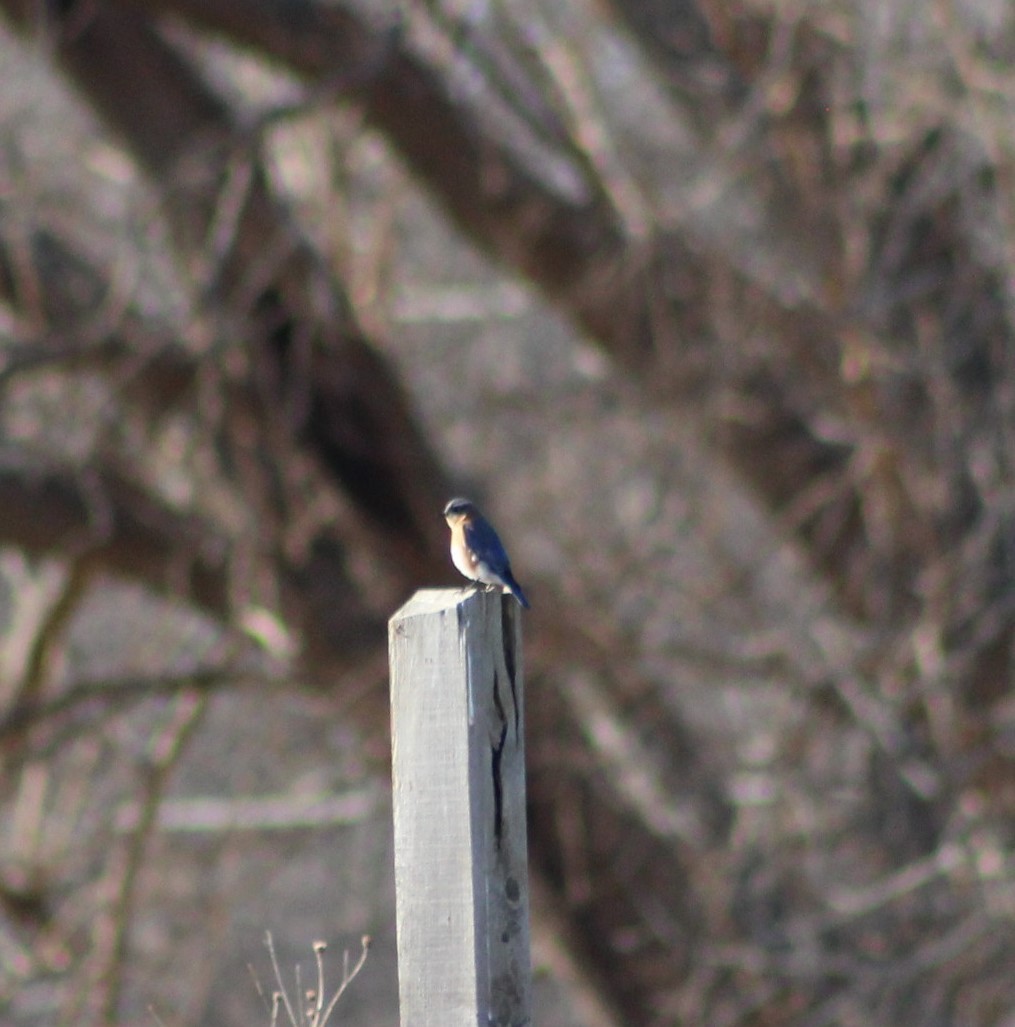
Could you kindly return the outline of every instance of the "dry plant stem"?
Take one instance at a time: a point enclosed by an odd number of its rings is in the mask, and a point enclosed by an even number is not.
[[[343,994],[363,968],[369,951],[371,940],[366,934],[361,940],[361,951],[356,963],[350,967],[348,950],[343,951],[343,969],[342,978],[334,994],[325,1006],[326,985],[324,974],[323,954],[328,947],[324,941],[316,941],[313,946],[317,976],[316,987],[310,995],[313,1005],[307,1010],[304,1004],[306,996],[303,990],[300,966],[296,966],[296,991],[295,1002],[289,997],[284,978],[277,957],[271,932],[267,931],[265,935],[265,944],[268,951],[277,988],[272,995],[271,1026],[276,1027],[279,1006],[285,1008],[291,1027],[325,1027]],[[258,982],[257,990],[263,997],[263,990]]]
[[[276,1015],[279,1002],[284,1005],[292,1027],[299,1027],[300,1021],[297,1017],[290,1001],[285,983],[275,950],[271,932],[267,931],[265,937],[265,944],[268,950],[273,971],[278,988],[273,994],[273,1004],[274,1010],[272,1018],[272,1025],[276,1023]]]
[[[348,963],[348,950],[343,951],[343,975],[341,983],[319,1019],[313,1022],[312,1027],[323,1027],[327,1024],[334,1009],[347,988],[358,975],[364,966],[370,946],[370,939],[367,935],[361,939],[361,953],[355,964],[350,969]]]
[[[324,979],[323,954],[326,948],[326,942],[315,942],[313,948],[317,971],[317,984],[315,993],[312,1020],[316,1023],[320,1022],[320,1018],[323,1007],[325,986]],[[343,952],[343,977],[347,968],[347,952]]]

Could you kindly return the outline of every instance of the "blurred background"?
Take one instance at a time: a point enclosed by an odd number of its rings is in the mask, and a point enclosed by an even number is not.
[[[374,942],[333,1023],[397,1024],[385,621],[417,588],[456,584],[441,511],[450,494],[472,495],[499,528],[534,608],[524,617],[536,1022],[542,1026],[1015,1025],[1015,703],[1012,692],[1015,609],[1015,10],[1000,0],[797,0],[301,0],[0,0],[0,1019],[13,1025],[268,1025],[275,982],[265,932],[293,995],[317,981],[312,944],[323,939],[327,988]]]

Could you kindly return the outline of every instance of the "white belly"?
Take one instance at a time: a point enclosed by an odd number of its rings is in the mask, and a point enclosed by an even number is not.
[[[472,580],[481,580],[477,568],[473,563],[468,554],[464,546],[455,545],[451,547],[451,554],[452,560],[457,570],[466,577]]]

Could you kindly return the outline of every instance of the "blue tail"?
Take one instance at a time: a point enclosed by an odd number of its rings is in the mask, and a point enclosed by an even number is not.
[[[510,570],[506,570],[502,577],[506,586],[510,592],[523,608],[530,609],[530,604],[523,592],[521,587],[514,578]]]

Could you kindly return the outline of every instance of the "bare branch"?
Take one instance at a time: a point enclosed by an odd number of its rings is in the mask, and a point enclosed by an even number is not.
[[[124,847],[115,853],[108,863],[107,877],[113,896],[111,903],[98,917],[94,929],[94,945],[89,957],[90,968],[86,976],[87,983],[69,1015],[82,1017],[84,1022],[110,1023],[115,1020],[123,979],[127,950],[138,886],[138,879],[150,841],[155,829],[160,802],[173,770],[181,758],[187,743],[200,723],[207,708],[207,697],[194,692],[184,692],[178,696],[165,720],[150,736],[145,765],[141,767],[140,800],[142,815]]]
[[[0,449],[0,493],[4,495],[5,514],[0,532],[2,540],[34,555],[61,555],[78,560],[78,574],[99,568],[147,583],[158,591],[171,591],[214,616],[225,620],[228,612],[226,561],[229,547],[211,526],[196,518],[180,514],[113,470],[94,467],[84,471],[58,466],[36,454],[8,446]]]

